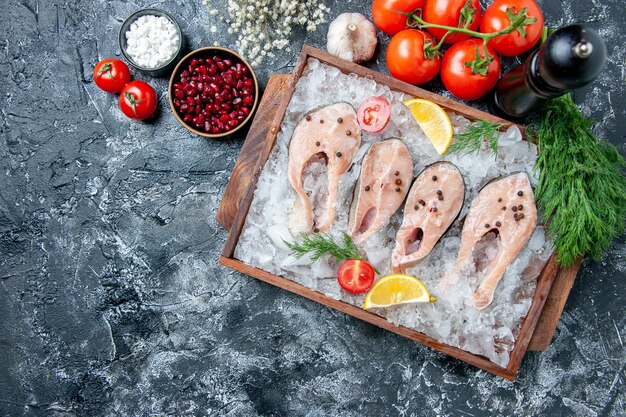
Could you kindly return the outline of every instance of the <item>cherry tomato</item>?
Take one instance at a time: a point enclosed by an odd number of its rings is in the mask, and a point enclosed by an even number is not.
[[[398,33],[391,39],[387,51],[387,66],[392,76],[396,78],[411,84],[420,84],[428,82],[437,75],[441,66],[441,60],[438,55],[431,59],[425,57],[424,44],[433,41],[432,37],[427,33],[421,30],[407,29]]]
[[[482,69],[486,74],[479,73],[480,67],[474,69],[471,64],[479,54],[481,58],[485,58],[483,41],[475,38],[467,40],[456,43],[448,49],[444,55],[442,66],[441,77],[446,88],[454,95],[463,100],[474,100],[483,96],[495,86],[499,78],[500,72],[500,63],[499,59],[491,47],[487,45],[487,51],[492,57],[491,61],[483,61],[484,66]]]
[[[407,27],[407,15],[398,12],[410,13],[423,7],[424,0],[374,0],[372,7],[372,15],[375,25],[382,31],[390,35],[394,35]]]
[[[486,10],[484,14],[480,26],[481,33],[492,33],[504,29],[510,25],[510,21],[507,11],[517,15],[523,8],[527,8],[527,14],[528,18],[537,18],[534,23],[523,25],[523,31],[516,30],[506,35],[501,35],[494,38],[489,42],[490,46],[498,53],[505,56],[517,56],[529,50],[537,43],[541,36],[544,24],[544,18],[541,10],[534,0],[495,0]]]
[[[130,82],[131,76],[128,66],[123,61],[116,59],[104,59],[95,66],[93,74],[94,81],[99,88],[109,93],[119,93],[126,84]]]
[[[464,15],[473,13],[470,18],[471,22],[467,28],[474,31],[478,30],[481,18],[481,9],[479,0],[427,0],[423,12],[423,19],[428,23],[448,26],[453,27],[464,27],[466,22]],[[469,39],[470,35],[456,33],[450,35],[446,38],[444,43],[451,44],[465,39]],[[426,29],[438,40],[442,39],[447,31],[443,29],[435,28]]]
[[[134,81],[127,84],[120,93],[120,107],[124,114],[131,119],[142,120],[146,119],[152,115],[156,109],[158,100],[155,90],[148,84],[142,81]]]
[[[373,285],[375,277],[375,271],[371,264],[366,261],[351,259],[343,262],[340,266],[337,274],[339,285],[346,291],[351,293],[358,294],[365,292]]]
[[[379,132],[384,129],[390,120],[391,110],[390,103],[382,97],[372,96],[363,101],[363,102],[359,107],[357,113],[357,120],[362,130],[373,133]]]

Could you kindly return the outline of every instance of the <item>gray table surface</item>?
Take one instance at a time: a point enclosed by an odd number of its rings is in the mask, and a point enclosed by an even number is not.
[[[516,382],[509,382],[410,341],[220,266],[217,260],[227,234],[213,218],[244,138],[221,142],[197,138],[178,125],[167,105],[166,81],[133,74],[154,84],[160,95],[160,116],[151,124],[131,122],[120,113],[116,97],[99,91],[91,80],[92,68],[99,59],[117,55],[117,30],[124,19],[139,7],[156,6],[177,15],[191,47],[234,44],[221,16],[210,16],[200,0],[150,1],[69,1],[3,0],[0,17],[0,415],[100,416],[105,415],[303,415],[362,416],[625,415],[626,243],[622,236],[600,262],[585,262],[572,291],[552,345],[547,351],[527,354]],[[597,119],[596,135],[615,144],[626,154],[624,0],[545,1],[540,1],[550,27],[587,20],[605,37],[610,55],[605,70],[596,84],[575,93],[584,113]],[[257,68],[263,85],[274,72],[290,72],[302,42],[324,48],[326,25],[314,33],[295,33],[292,50]],[[332,17],[345,10],[370,14],[370,0],[327,0]],[[385,72],[384,50],[389,38],[381,34],[379,52],[369,66]],[[441,93],[439,82],[426,87]],[[209,31],[213,23],[219,27],[218,35]]]

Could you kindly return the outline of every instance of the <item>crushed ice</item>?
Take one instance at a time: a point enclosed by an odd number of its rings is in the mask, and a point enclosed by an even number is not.
[[[338,240],[342,232],[346,230],[353,191],[360,169],[360,163],[373,141],[394,137],[402,139],[413,155],[416,176],[428,165],[444,159],[456,165],[463,175],[466,186],[466,200],[460,216],[427,257],[406,272],[419,277],[438,299],[435,303],[402,306],[376,311],[391,322],[414,329],[447,344],[487,357],[496,364],[506,367],[520,326],[530,307],[538,276],[551,253],[551,243],[546,239],[543,226],[537,227],[529,242],[505,273],[497,288],[493,303],[482,312],[473,307],[470,296],[478,284],[478,278],[467,276],[445,291],[439,288],[440,281],[453,267],[460,244],[462,221],[478,191],[491,179],[515,172],[526,172],[535,186],[538,174],[532,170],[538,153],[536,147],[524,141],[518,129],[513,127],[500,135],[499,156],[495,159],[485,145],[479,154],[455,154],[439,156],[402,102],[409,97],[367,78],[344,74],[335,68],[310,59],[288,107],[274,148],[259,179],[253,200],[234,257],[248,264],[287,278],[334,298],[359,306],[363,305],[364,295],[352,295],[340,289],[336,279],[337,263],[326,256],[311,265],[308,257],[297,259],[291,255],[284,241],[294,241],[287,224],[295,199],[295,194],[287,179],[288,144],[297,123],[311,110],[338,102],[348,102],[356,109],[365,98],[375,95],[385,97],[392,105],[391,120],[385,129],[378,133],[363,132],[363,142],[352,167],[341,179],[337,199],[337,216],[329,233]],[[390,224],[368,239],[361,247],[362,252],[384,275],[391,272],[389,266],[396,233],[401,223],[402,214],[400,209],[392,218]],[[456,133],[470,122],[460,115],[449,113]],[[488,258],[495,256],[494,247],[487,242],[483,252]],[[319,188],[312,183],[304,186],[315,195],[319,195]]]

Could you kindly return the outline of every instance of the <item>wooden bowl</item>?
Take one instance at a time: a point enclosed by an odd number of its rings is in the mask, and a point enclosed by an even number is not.
[[[174,115],[180,124],[190,131],[202,137],[217,139],[224,138],[234,134],[248,124],[253,117],[259,101],[259,84],[255,72],[249,63],[239,55],[233,51],[229,49],[221,47],[204,47],[195,50],[186,55],[177,65],[170,78],[168,90],[168,97],[170,106]],[[229,131],[217,134],[205,133],[186,123],[176,109],[173,102],[173,86],[178,80],[178,76],[186,67],[189,61],[194,58],[201,58],[212,57],[213,55],[228,56],[243,63],[248,69],[253,80],[254,86],[254,102],[248,115],[238,126]]]

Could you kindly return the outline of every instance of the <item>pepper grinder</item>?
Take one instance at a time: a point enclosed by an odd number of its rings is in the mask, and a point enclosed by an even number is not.
[[[606,61],[606,45],[597,32],[585,25],[577,24],[560,28],[550,35],[541,47],[530,55],[524,63],[507,73],[496,86],[494,101],[496,109],[506,117],[517,119],[526,116],[549,99],[561,96],[572,90],[582,87],[590,83],[598,76]]]

